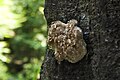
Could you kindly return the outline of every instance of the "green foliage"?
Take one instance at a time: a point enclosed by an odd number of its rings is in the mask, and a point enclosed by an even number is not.
[[[2,72],[2,74],[0,74],[0,80],[36,80],[39,74],[40,68],[40,66],[42,62],[44,53],[45,53],[46,43],[46,35],[47,37],[46,31],[47,29],[43,11],[44,7],[44,0],[0,0],[0,41],[0,72]],[[6,76],[8,77],[5,77]]]
[[[10,75],[7,73],[6,74],[7,70],[7,66],[3,65],[5,64],[0,61],[0,74],[1,72],[0,76],[0,80],[7,80]]]

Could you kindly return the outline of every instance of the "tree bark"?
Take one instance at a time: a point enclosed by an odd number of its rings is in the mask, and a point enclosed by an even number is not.
[[[70,20],[72,19],[76,19],[78,22],[78,27],[80,27],[83,31],[85,41],[87,45],[87,54],[83,59],[76,63],[71,63],[65,60],[60,63],[62,64],[58,64],[54,57],[54,51],[47,49],[45,57],[45,59],[41,68],[41,76],[40,80],[120,80],[120,1],[118,0],[46,0],[45,3],[45,11],[44,9],[46,19],[49,27],[52,21],[56,21],[59,20],[65,23]]]

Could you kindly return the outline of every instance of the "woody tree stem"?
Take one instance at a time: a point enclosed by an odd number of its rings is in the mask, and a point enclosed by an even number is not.
[[[45,57],[45,59],[41,68],[41,74],[40,72],[41,77],[40,80],[120,80],[120,1],[118,0],[46,0],[45,3],[45,9],[44,11],[48,26],[50,25],[52,21],[61,21],[65,23],[70,20],[72,19],[76,19],[78,22],[78,27],[80,27],[83,31],[83,33],[84,39],[87,45],[87,54],[83,59],[76,63],[71,63],[65,60],[60,63],[62,64],[58,64],[57,61],[54,56],[54,51],[47,49]]]

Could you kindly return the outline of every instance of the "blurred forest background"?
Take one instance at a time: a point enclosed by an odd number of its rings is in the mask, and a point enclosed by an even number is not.
[[[44,0],[0,0],[0,74],[0,80],[37,80],[37,78],[39,78],[40,67],[44,58],[45,51],[46,47],[46,38],[47,34],[46,33],[47,29],[46,22],[45,20],[43,11],[44,7]]]

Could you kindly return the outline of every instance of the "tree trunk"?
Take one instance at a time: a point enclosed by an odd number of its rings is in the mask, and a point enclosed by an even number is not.
[[[62,64],[58,64],[54,57],[54,51],[47,49],[47,53],[46,54],[45,59],[41,68],[41,76],[40,80],[120,80],[120,1],[118,0],[46,0],[45,5],[45,11],[44,9],[46,19],[49,27],[52,21],[56,21],[59,20],[65,23],[70,20],[72,19],[76,19],[78,22],[78,27],[80,27],[83,31],[85,41],[87,45],[87,54],[83,59],[76,63],[71,63],[65,60],[60,63]]]

